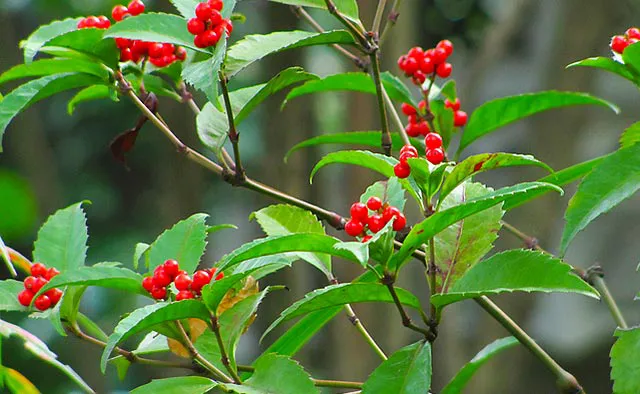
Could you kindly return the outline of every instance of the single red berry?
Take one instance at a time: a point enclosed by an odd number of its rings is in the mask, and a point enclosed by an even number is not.
[[[412,137],[416,137],[420,135],[420,131],[416,123],[410,123],[405,127],[405,131],[408,136]]]
[[[186,274],[181,274],[175,277],[174,283],[176,287],[179,291],[188,290],[189,290],[190,287],[192,282],[192,278],[188,275],[185,273]]]
[[[144,55],[140,53],[133,51],[131,53],[131,61],[135,63],[139,63],[140,61]]]
[[[47,281],[60,274],[60,271],[53,267],[52,267],[48,269],[44,276],[44,277]]]
[[[211,8],[215,10],[220,11],[223,9],[223,1],[221,0],[208,0],[207,2]]]
[[[454,48],[452,42],[446,39],[441,41],[436,45],[436,48],[439,48],[444,50],[447,56],[450,56],[453,52]]]
[[[136,16],[144,12],[145,10],[145,6],[143,2],[139,0],[134,0],[130,2],[128,6],[128,10],[131,15]]]
[[[167,291],[166,287],[154,287],[151,292],[151,296],[156,300],[165,299],[167,295]]]
[[[209,8],[211,9],[211,14],[209,18],[209,21],[212,26],[216,26],[222,22],[223,22],[223,18],[220,12],[220,11],[213,9]]]
[[[35,294],[35,293],[30,290],[26,289],[25,289],[19,293],[18,294],[18,300],[20,304],[26,307],[30,306],[31,303]]]
[[[420,62],[420,69],[424,74],[428,75],[433,73],[435,69],[435,65],[431,57],[423,56],[423,57]]]
[[[377,214],[370,216],[367,224],[368,224],[369,229],[371,232],[376,233],[380,231],[384,226],[385,225],[381,215],[380,214]]]
[[[133,56],[132,57],[132,52],[130,48],[122,48],[120,54],[120,62],[126,62],[132,60]]]
[[[175,278],[180,270],[179,264],[176,260],[172,259],[168,259],[163,263],[164,270],[170,277]]]
[[[196,6],[195,10],[195,14],[198,19],[204,22],[205,22],[209,21],[213,11],[211,7],[208,3],[200,3]]]
[[[176,61],[176,59],[177,59],[175,54],[170,54],[172,55],[167,55],[163,56],[163,62],[166,64],[164,65],[169,65]]]
[[[410,124],[417,124],[419,120],[418,115],[416,114],[414,115],[410,115],[408,116],[408,120]]]
[[[395,217],[399,214],[401,214],[400,210],[396,207],[391,206],[387,206],[384,210],[382,214],[383,220],[385,224]]]
[[[78,21],[77,26],[78,29],[82,29],[88,27],[86,23],[86,18],[83,18]]]
[[[633,28],[629,28],[625,33],[627,37],[631,39],[631,38],[636,39],[640,39],[640,29],[636,27],[631,27]]]
[[[371,235],[367,235],[363,237],[361,241],[362,243],[366,243],[367,242],[373,238]]]
[[[427,149],[434,149],[439,148],[441,147],[443,143],[442,138],[439,134],[431,132],[426,135],[426,136],[424,141]]]
[[[158,58],[163,56],[163,44],[161,43],[152,43],[148,48],[148,52],[150,57],[154,58]]]
[[[102,15],[98,17],[99,23],[96,27],[103,29],[107,29],[111,26],[111,22],[110,21],[106,16]]]
[[[623,36],[619,35],[613,36],[611,41],[610,46],[613,52],[615,52],[619,54],[622,54],[624,50],[629,44],[628,40]]]
[[[449,99],[445,99],[445,107],[454,110],[452,111],[457,111],[460,109],[461,105],[459,98],[456,98],[454,102],[452,103]]]
[[[407,54],[408,57],[411,57],[417,60],[422,59],[420,58],[424,57],[424,50],[420,47],[416,46],[416,47],[411,48]]]
[[[405,179],[406,178],[410,175],[411,171],[411,169],[409,165],[405,162],[405,163],[400,162],[394,166],[394,172],[395,176],[401,179]]]
[[[154,43],[140,40],[134,40],[132,43],[131,48],[132,52],[137,54],[144,55],[148,53],[149,47]]]
[[[352,218],[345,225],[345,232],[349,235],[353,237],[359,236],[363,231],[364,229],[364,224],[356,219]]]
[[[450,76],[452,71],[452,65],[449,63],[443,63],[438,65],[436,69],[436,73],[439,77],[444,78],[446,78]]]
[[[468,117],[466,112],[465,112],[461,110],[457,110],[454,114],[454,126],[456,127],[460,127],[464,126],[467,122]]]
[[[188,299],[192,299],[194,298],[194,294],[191,291],[187,290],[181,290],[176,296],[176,301],[179,301]]]
[[[373,211],[375,211],[379,210],[382,206],[382,200],[377,197],[373,196],[368,199],[366,204],[369,209]]]
[[[403,71],[408,75],[412,75],[417,71],[419,70],[419,65],[416,59],[411,57],[407,57],[404,63],[404,67]]]
[[[439,65],[445,62],[448,56],[446,52],[443,48],[434,48],[431,57],[435,65]]]
[[[425,113],[425,112],[427,105],[426,101],[425,100],[421,100],[419,103],[419,104],[418,108],[421,113]]]
[[[151,292],[154,286],[153,285],[153,278],[152,276],[148,276],[142,279],[142,286],[147,292]]]
[[[170,284],[172,280],[170,276],[163,270],[155,271],[154,273],[152,281],[154,287],[164,287]]]
[[[95,16],[89,16],[85,18],[85,23],[86,27],[90,28],[94,27],[98,27],[99,23],[100,25],[100,20]]]
[[[33,290],[34,287],[37,280],[37,277],[31,276],[29,276],[24,279],[23,284],[24,288],[29,290]]]
[[[440,164],[444,159],[444,151],[440,148],[435,148],[437,149],[427,150],[426,153],[426,157],[429,162],[433,164]]]
[[[405,151],[400,154],[399,159],[400,163],[407,164],[407,159],[412,158],[417,158],[418,156],[417,152],[411,151]]]
[[[431,131],[429,125],[427,121],[422,121],[417,124],[417,129],[419,134],[425,136]]]
[[[406,61],[408,57],[405,55],[401,56],[400,56],[397,61],[397,64],[401,71],[405,71],[405,67]]]
[[[191,285],[191,289],[195,291],[199,291],[206,285],[211,282],[211,275],[207,272],[203,270],[199,270],[194,273],[193,278]]]
[[[187,52],[185,48],[181,47],[177,47],[175,53],[175,55],[178,60],[183,61],[185,60],[187,56]]]
[[[413,73],[413,77],[414,83],[418,85],[422,85],[426,80],[426,75],[421,71],[419,70]]]
[[[38,262],[31,265],[30,269],[31,275],[36,277],[41,276],[45,276],[47,269],[45,265],[41,263]]]
[[[48,280],[42,277],[37,277],[31,289],[29,289],[35,293],[36,293],[44,286],[48,283]]]
[[[224,21],[225,30],[227,34],[227,36],[230,36],[232,34],[234,26],[233,27],[233,22],[229,19],[228,19]]]
[[[220,272],[215,276],[215,280],[217,281],[220,280],[224,278],[224,272]],[[215,269],[214,272],[215,274]],[[213,277],[213,274],[212,275]]]
[[[356,220],[365,223],[368,218],[369,215],[368,210],[366,205],[360,202],[354,202],[350,208],[350,213],[352,218]]]
[[[115,38],[116,45],[119,49],[123,49],[128,48],[131,46],[131,40],[124,38],[123,38],[117,37],[119,38]]]
[[[212,30],[207,30],[209,31],[205,31],[202,35],[203,39],[206,44],[206,47],[215,46],[219,40],[220,39],[220,35],[214,31]]]
[[[129,15],[129,11],[128,8],[123,5],[116,5],[112,10],[112,18],[116,21],[121,21],[123,20],[125,16]]]
[[[57,288],[47,290],[44,294],[49,297],[49,298],[51,302],[51,306],[55,306],[59,301],[63,295],[63,291]]]
[[[393,223],[392,227],[394,231],[399,231],[405,228],[407,222],[406,218],[403,213],[399,213],[395,216],[395,220]]]
[[[203,33],[196,35],[194,38],[194,45],[199,48],[205,48],[208,46],[207,43],[204,38],[205,33]]]
[[[187,23],[187,29],[191,34],[196,35],[203,33],[206,29],[206,27],[205,22],[204,22],[197,18],[191,18]]]
[[[45,296],[44,294],[37,297],[34,302],[34,305],[38,310],[43,311],[49,308],[52,304],[50,299],[46,294]]]
[[[401,108],[402,112],[407,116],[414,115],[417,113],[416,108],[411,105],[407,103],[402,103]]]
[[[164,43],[162,47],[162,52],[163,56],[167,56],[174,55],[175,53],[176,47],[174,44],[168,43]]]
[[[405,145],[401,148],[400,152],[401,154],[407,152],[412,152],[416,154],[416,156],[418,155],[418,151],[417,150],[414,146],[410,145]]]

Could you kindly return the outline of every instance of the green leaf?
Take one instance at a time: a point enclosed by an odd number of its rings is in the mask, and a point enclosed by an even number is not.
[[[171,85],[164,79],[156,75],[149,74],[145,74],[142,79],[142,81],[147,92],[152,92],[159,96],[168,97],[178,102],[182,102],[181,96],[177,94]],[[140,79],[132,79],[128,80],[133,84],[132,85],[136,92],[140,92]]]
[[[440,91],[441,95],[453,102],[454,102],[457,97],[456,88],[456,81],[454,80],[448,80],[442,87]]]
[[[137,270],[139,263],[140,258],[145,255],[145,266],[147,267],[149,266],[148,255],[146,252],[149,250],[150,246],[149,244],[143,243],[140,242],[135,245],[135,248],[133,258],[133,267]]]
[[[431,347],[429,342],[420,341],[400,349],[393,354],[388,360],[386,360],[375,369],[364,384],[362,394],[403,394],[428,393],[431,386],[432,364]]]
[[[501,227],[501,220],[504,214],[500,203],[490,208],[477,213],[457,222],[443,230],[434,237],[435,247],[435,263],[438,268],[436,292],[445,291],[452,285],[471,267],[479,261],[493,248],[493,244],[498,237],[498,233]],[[466,182],[457,188],[442,201],[441,208],[450,209],[473,199],[481,198],[494,190],[479,183]]]
[[[243,280],[257,270],[263,269],[261,267],[257,267],[240,273],[236,273],[232,275],[225,276],[223,279],[214,281],[202,288],[202,299],[210,311],[215,315],[218,307],[218,306],[228,291],[240,284],[241,286]]]
[[[26,377],[16,370],[6,367],[0,366],[0,374],[3,380],[0,384],[0,388],[6,387],[9,393],[20,394],[40,394],[40,392],[33,383],[26,378]]]
[[[320,392],[315,386],[309,374],[296,362],[285,356],[273,354],[268,354],[259,358],[255,365],[255,370],[252,376],[246,381],[242,385],[230,384],[225,385],[227,389],[232,389],[235,393],[248,394],[319,394]]]
[[[191,273],[195,271],[206,248],[207,227],[206,222],[207,214],[195,214],[190,217],[179,222],[170,229],[165,231],[152,243],[147,252],[149,261],[149,271],[153,271],[158,266],[162,264],[168,259],[176,259],[180,264],[181,269]]]
[[[43,59],[30,63],[17,65],[6,71],[0,75],[0,84],[19,79],[34,77],[40,77],[55,74],[76,72],[90,74],[102,79],[106,82],[109,78],[109,73],[102,65],[87,61],[75,59],[58,59]]]
[[[627,68],[625,65],[611,58],[607,57],[593,57],[585,59],[570,64],[566,66],[566,68],[579,67],[591,67],[601,69],[617,75],[622,77],[630,81],[635,83],[636,81],[633,75]]]
[[[449,147],[455,127],[454,126],[454,114],[452,110],[445,107],[443,100],[432,100],[430,103],[430,109],[435,117],[434,122],[434,126],[438,134],[440,134],[443,140],[443,148],[446,149]]]
[[[104,39],[103,35],[105,31],[101,29],[89,28],[91,29],[82,29],[69,32],[59,36],[51,40],[47,43],[47,47],[41,49],[42,53],[50,48],[65,48],[72,51],[74,58],[79,59],[83,58],[87,60],[98,61],[103,63],[112,69],[117,69],[119,59],[117,47],[114,40],[108,39]]]
[[[405,203],[406,201],[403,189],[399,182],[399,179],[395,177],[391,177],[389,180],[379,181],[368,187],[364,193],[360,197],[359,201],[366,204],[366,202],[369,198],[374,196],[379,198],[384,202],[386,202],[402,211],[404,210]]]
[[[479,368],[495,356],[503,351],[512,347],[519,343],[517,339],[513,337],[506,337],[497,340],[486,346],[467,363],[463,366],[448,384],[442,389],[441,394],[458,394],[462,392],[465,387]]]
[[[76,316],[76,320],[79,325],[83,330],[90,335],[100,340],[105,341],[108,339],[108,335],[94,322],[89,318],[82,313],[78,312]]]
[[[517,291],[550,293],[555,292],[580,294],[599,299],[597,291],[572,272],[571,266],[552,256],[541,252],[529,250],[510,250],[495,255],[473,266],[456,282],[452,285],[449,292],[445,294],[436,294],[431,297],[432,304],[439,307],[464,300],[477,297]]]
[[[358,23],[359,14],[358,7],[356,0],[334,0],[333,2],[336,6],[337,10],[346,17]],[[285,4],[318,8],[327,9],[325,0],[271,0],[271,1],[280,3]]]
[[[136,388],[131,391],[131,394],[205,394],[210,390],[217,386],[217,382],[207,378],[199,376],[182,376],[180,377],[176,377],[152,380],[151,382]]]
[[[404,241],[402,246],[399,251],[395,253],[389,263],[390,268],[399,267],[404,264],[414,251],[418,249],[432,237],[458,221],[499,204],[509,198],[521,194],[528,193],[533,190],[540,189],[552,189],[562,193],[562,190],[554,185],[540,182],[528,182],[500,189],[479,198],[473,199],[452,208],[440,211],[414,226]]]
[[[95,393],[87,383],[70,367],[57,360],[57,355],[50,350],[44,342],[29,332],[17,326],[4,321],[0,320],[0,335],[6,338],[17,336],[23,340],[25,349],[38,358],[46,363],[51,365],[58,369],[70,378],[87,393]]]
[[[263,334],[262,338],[282,323],[298,316],[319,310],[332,307],[365,302],[380,302],[393,303],[394,301],[386,286],[378,283],[344,283],[329,286],[307,293],[304,298],[296,302],[282,312],[278,318],[271,324]],[[400,301],[403,305],[419,310],[421,309],[419,301],[413,294],[401,288],[395,287]]]
[[[640,327],[634,327],[630,329],[616,329],[615,334],[617,339],[611,350],[610,356],[611,358],[611,378],[614,382],[613,391],[616,394],[634,394],[640,392],[640,381],[638,378],[638,372],[640,369]]]
[[[497,152],[499,153],[488,153],[480,154],[469,157],[456,165],[450,174],[446,177],[440,193],[440,201],[444,198],[460,184],[477,173],[486,171],[497,168],[517,166],[537,166],[549,171],[554,172],[549,166],[529,155],[525,155]]]
[[[80,91],[68,102],[67,106],[67,110],[69,115],[73,114],[77,105],[85,102],[109,98],[113,101],[119,101],[118,99],[117,92],[113,86],[101,85],[94,85],[86,88]]]
[[[27,309],[18,302],[17,297],[18,293],[24,289],[23,282],[8,279],[10,280],[6,280],[0,281],[0,311],[26,311]]]
[[[103,352],[101,359],[101,372],[105,372],[109,356],[115,347],[121,342],[135,334],[149,329],[161,323],[189,318],[196,318],[208,322],[210,317],[208,309],[201,301],[193,299],[190,299],[177,302],[162,302],[149,305],[135,310],[119,322],[114,331],[109,337]]]
[[[37,239],[34,244],[33,257],[35,261],[43,263],[48,267],[54,267],[62,272],[83,266],[86,258],[87,244],[88,237],[85,213],[81,207],[82,203],[77,203],[66,208],[59,210],[50,216],[38,232]]]
[[[17,277],[17,273],[12,263],[11,258],[9,254],[9,252],[1,236],[0,237],[0,259],[4,261],[8,271],[13,277]]]
[[[629,67],[630,71],[636,75],[639,75],[640,71],[640,46],[635,43],[625,48],[622,54],[622,58],[626,66]]]
[[[608,156],[600,163],[584,178],[575,194],[569,202],[565,215],[566,224],[563,233],[560,250],[564,254],[571,240],[592,221],[602,214],[608,211],[635,193],[640,187],[640,143],[616,152]]]
[[[318,219],[311,212],[301,208],[284,204],[272,205],[251,214],[250,219],[254,219],[258,222],[265,233],[269,236],[274,236],[301,233],[312,233],[325,235],[325,229]],[[300,253],[296,256],[312,265],[318,269],[329,278],[333,278],[331,271],[331,256],[324,254],[304,253]]]
[[[51,279],[38,293],[38,295],[52,288],[60,288],[64,286],[95,286],[116,289],[147,296],[149,294],[141,287],[142,276],[126,268],[122,268],[96,265],[96,266],[78,268],[65,271]]]
[[[622,148],[626,148],[640,141],[640,122],[636,122],[626,129],[623,133],[620,138],[620,143]]]
[[[230,47],[227,53],[225,72],[228,77],[231,77],[250,65],[268,55],[274,54],[286,50],[315,45],[336,44],[354,44],[354,40],[349,32],[342,30],[336,30],[320,33],[312,33],[304,31],[291,31],[275,32],[265,35],[248,35]]]
[[[199,0],[169,0],[172,4],[185,19],[190,19],[195,17],[195,9],[200,2]],[[227,4],[229,2],[225,2],[225,7]]]
[[[59,21],[55,21],[47,25],[41,26],[36,30],[25,40],[20,43],[20,47],[24,50],[24,63],[30,63],[43,45],[52,39],[58,36],[77,29],[77,24],[83,18],[71,18]]]
[[[227,40],[224,38],[219,41],[215,48],[211,57],[205,60],[188,64],[184,66],[182,73],[182,78],[189,84],[206,95],[207,99],[217,104],[219,78],[218,74],[226,53]]]
[[[474,141],[496,130],[513,122],[546,110],[576,105],[599,105],[607,107],[618,113],[619,109],[613,104],[605,100],[583,93],[551,91],[546,91],[506,97],[490,101],[480,106],[472,113],[461,140],[459,151],[461,151]]]
[[[322,168],[330,164],[340,163],[341,164],[350,164],[368,168],[381,174],[386,177],[390,177],[394,176],[393,168],[398,162],[395,158],[368,151],[356,150],[358,151],[344,151],[332,152],[323,157],[315,166],[312,171],[310,177],[310,182],[311,184],[315,174]]]
[[[119,37],[142,40],[152,42],[170,43],[189,48],[196,51],[208,53],[209,52],[195,46],[193,40],[193,36],[188,32],[185,19],[177,15],[161,13],[145,13],[137,16],[125,18],[125,19],[112,25],[104,34],[105,38],[112,37],[114,38]]]

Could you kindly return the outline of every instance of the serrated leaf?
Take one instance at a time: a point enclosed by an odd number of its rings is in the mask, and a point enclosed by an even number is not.
[[[37,294],[38,295],[52,288],[60,288],[64,286],[95,286],[116,289],[147,296],[149,295],[141,286],[142,276],[128,269],[115,267],[102,266],[96,265],[97,266],[82,267],[65,271],[51,279]]]
[[[617,339],[611,350],[610,356],[611,358],[611,377],[614,382],[613,391],[616,394],[634,394],[640,392],[640,381],[637,376],[640,370],[640,327],[634,327],[630,329],[616,329],[615,334]]]
[[[195,271],[206,248],[207,227],[206,222],[207,214],[195,214],[190,217],[179,222],[170,229],[162,233],[150,246],[148,251],[149,267],[149,271],[153,271],[158,266],[162,264],[168,259],[176,259],[180,264],[181,269],[191,273]]]
[[[248,271],[227,276],[220,280],[213,281],[202,288],[202,299],[210,311],[215,314],[217,313],[218,307],[230,290],[237,288],[242,286],[242,282],[255,271],[260,269],[263,267],[258,267]]]
[[[176,377],[152,380],[151,382],[136,388],[131,391],[131,394],[205,394],[210,390],[217,386],[217,382],[207,378],[199,376],[182,376],[180,377]]]
[[[199,0],[169,0],[172,4],[181,15],[186,19],[190,19],[195,17],[195,9],[200,2]]]
[[[26,378],[26,377],[16,370],[11,368],[0,366],[0,375],[2,375],[3,379],[2,383],[0,383],[0,387],[6,387],[9,391],[9,393],[30,394],[40,394],[40,392],[33,383]]]
[[[506,337],[497,340],[486,346],[479,352],[467,363],[461,368],[447,385],[442,389],[441,394],[457,394],[461,393],[470,380],[480,367],[497,355],[503,351],[512,347],[519,343],[517,339],[513,337]]]
[[[572,272],[571,266],[552,256],[541,252],[529,250],[510,250],[495,255],[475,265],[466,272],[459,280],[454,283],[446,294],[437,294],[430,297],[433,305],[440,307],[467,299],[515,291],[548,293],[555,292],[580,294],[595,298],[599,298],[597,291]]]
[[[640,142],[640,122],[636,122],[627,128],[622,134],[620,138],[620,144],[622,148],[626,148],[639,142]]]
[[[461,151],[474,141],[502,127],[521,119],[547,110],[569,106],[580,105],[598,105],[607,107],[617,113],[619,109],[613,104],[605,100],[583,93],[552,91],[544,91],[501,98],[487,102],[476,109],[471,115],[461,140],[459,151]]]
[[[359,20],[358,4],[357,4],[356,0],[334,0],[333,2],[336,6],[336,8],[339,12],[353,21],[358,22]],[[271,0],[271,1],[290,5],[303,6],[318,8],[327,9],[325,0]]]
[[[332,307],[365,302],[380,302],[393,303],[394,301],[388,289],[384,285],[377,283],[344,283],[329,286],[307,293],[304,298],[296,302],[282,312],[278,318],[266,329],[262,336],[263,339],[270,332],[284,322],[304,314]],[[401,303],[406,306],[419,310],[421,309],[419,301],[413,294],[401,288],[396,288],[396,292]]]
[[[43,45],[47,43],[50,40],[58,36],[71,31],[77,30],[77,24],[83,18],[70,18],[65,20],[55,21],[47,25],[41,26],[37,29],[25,40],[20,43],[20,47],[24,50],[24,63],[30,63]]]
[[[23,282],[18,281],[9,279],[7,280],[0,281],[0,311],[26,311],[27,309],[18,302],[17,297],[18,293],[24,289]]]
[[[250,65],[266,56],[280,52],[284,50],[293,49],[307,46],[331,44],[354,44],[354,40],[349,32],[342,30],[335,30],[321,33],[312,33],[304,31],[291,31],[275,32],[264,35],[248,35],[230,47],[227,53],[227,59],[225,63],[225,72],[228,77],[231,77]]]
[[[630,45],[625,48],[622,54],[622,58],[626,66],[630,68],[628,69],[637,76],[640,75],[640,45],[636,43]],[[637,85],[637,79],[636,82]]]
[[[6,338],[13,336],[18,336],[23,340],[25,349],[41,360],[53,366],[58,369],[70,378],[87,393],[95,393],[73,369],[57,360],[57,355],[50,350],[44,342],[29,332],[17,326],[4,321],[0,320],[0,335]]]
[[[145,336],[139,344],[136,349],[131,352],[137,355],[141,355],[167,352],[169,351],[168,340],[170,339],[156,332],[152,331]],[[119,379],[123,381],[131,364],[124,356],[119,355],[108,360],[116,367]],[[105,342],[109,339],[105,334],[105,339],[100,339]],[[201,322],[201,320],[193,319],[189,319],[189,321],[194,320]]]
[[[601,69],[617,75],[622,77],[632,82],[637,83],[632,73],[625,66],[625,65],[611,58],[607,57],[592,57],[590,58],[584,59],[570,64],[565,67],[567,68],[578,67],[591,67]]]
[[[299,233],[306,233],[325,234],[325,229],[318,219],[311,212],[301,208],[290,205],[280,204],[267,207],[253,213],[250,217],[258,222],[265,233],[269,236],[285,235]],[[296,255],[301,259],[306,261],[324,273],[328,278],[332,278],[331,267],[331,256],[324,254],[304,253],[300,253]]]
[[[0,84],[19,79],[34,77],[41,77],[54,74],[69,73],[84,73],[93,75],[107,82],[109,78],[109,72],[101,65],[87,61],[75,59],[63,59],[55,58],[53,59],[43,59],[30,63],[17,65],[6,71],[0,75]]]
[[[537,189],[551,189],[562,193],[562,190],[554,185],[540,182],[528,182],[500,189],[476,199],[469,200],[462,204],[446,210],[439,211],[423,221],[415,225],[405,239],[402,246],[399,251],[395,253],[389,263],[390,268],[398,268],[404,264],[414,251],[418,249],[432,237],[458,221],[499,204],[509,198],[521,194],[525,194]]]
[[[35,261],[43,263],[48,267],[54,267],[63,272],[69,270],[78,268],[84,265],[86,256],[88,235],[85,214],[82,208],[82,203],[77,203],[66,208],[59,210],[49,217],[38,232],[37,239],[34,244],[33,257]]]
[[[635,193],[640,187],[640,144],[636,144],[627,148],[621,149],[607,157],[600,163],[583,179],[574,195],[569,202],[565,215],[566,224],[563,233],[560,249],[564,255],[571,240],[592,221],[602,214],[607,212]]]
[[[214,49],[211,57],[205,60],[191,63],[184,66],[181,74],[184,81],[205,94],[208,100],[217,105],[219,77],[218,74],[226,53],[227,42],[226,37],[219,41]]]
[[[68,102],[67,107],[67,111],[70,115],[74,112],[77,105],[85,102],[103,99],[110,99],[113,101],[118,101],[117,92],[114,87],[105,85],[94,85],[81,90]]]
[[[105,372],[109,356],[115,347],[121,342],[135,334],[149,329],[161,323],[171,321],[193,318],[209,321],[209,312],[205,305],[198,300],[191,299],[175,302],[162,302],[149,305],[135,310],[119,322],[114,331],[109,337],[101,357],[101,372]]]
[[[455,166],[449,175],[445,179],[440,194],[440,200],[444,198],[459,185],[469,178],[478,173],[498,168],[518,166],[535,166],[543,168],[549,172],[553,172],[551,167],[529,155],[524,155],[499,152],[495,153],[487,153],[475,155],[467,158]]]
[[[428,393],[431,386],[432,363],[431,346],[429,342],[420,341],[400,349],[393,354],[390,358],[379,365],[372,373],[364,384],[362,391],[363,394],[401,394]]]

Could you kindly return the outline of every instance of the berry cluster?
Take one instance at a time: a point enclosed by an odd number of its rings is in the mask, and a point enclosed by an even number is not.
[[[464,126],[467,122],[468,117],[466,112],[460,110],[461,105],[460,101],[457,97],[453,103],[449,99],[445,99],[445,107],[451,109],[454,113],[454,127],[460,127]]]
[[[30,268],[31,276],[26,277],[23,282],[24,290],[19,293],[17,297],[20,304],[26,307],[30,306],[36,293],[44,286],[48,283],[50,279],[59,274],[57,269],[52,267],[47,269],[45,265],[41,263],[34,263]],[[59,301],[63,294],[62,290],[55,288],[47,291],[43,294],[39,295],[34,301],[34,305],[38,310],[43,311],[49,308],[53,308]]]
[[[632,27],[627,30],[624,35],[617,35],[612,38],[610,45],[610,47],[614,53],[621,54],[623,53],[626,47],[639,41],[640,41],[640,29],[636,27]]]
[[[402,103],[401,109],[404,114],[408,116],[408,120],[409,122],[405,128],[407,135],[411,137],[417,137],[420,135],[426,136],[431,130],[427,121],[424,116],[426,108],[426,102],[423,100],[419,102],[419,108],[417,109],[411,105],[407,103]]]
[[[82,19],[78,22],[77,27],[79,29],[89,28],[108,29],[111,25],[110,20],[106,16],[102,15],[100,16],[89,16]]]
[[[448,40],[442,40],[437,44],[435,48],[424,50],[420,47],[415,47],[409,50],[408,54],[401,56],[398,60],[398,66],[404,72],[406,76],[412,78],[413,82],[418,85],[422,85],[428,76],[433,74],[443,78],[449,77],[452,71],[452,65],[445,60],[453,53],[453,44]]]
[[[116,5],[112,10],[112,15],[113,19],[117,22],[122,21],[125,17],[132,16],[136,16],[142,14],[145,10],[145,6],[143,2],[139,0],[132,0],[128,6],[120,5]]]
[[[170,65],[176,61],[185,61],[187,54],[185,49],[170,43],[147,42],[139,40],[132,40],[124,38],[116,38],[116,44],[121,51],[120,62],[131,61],[138,63],[142,58],[147,57],[149,62],[155,66],[161,68]]]
[[[217,273],[216,268],[196,271],[191,278],[186,271],[180,270],[179,263],[175,260],[171,259],[166,261],[155,269],[153,275],[143,279],[142,284],[143,288],[149,292],[153,298],[159,300],[167,298],[167,287],[172,283],[174,283],[178,292],[176,296],[176,301],[195,298],[200,296],[201,289],[206,285],[210,283],[212,279],[217,281],[224,277],[224,272]]]
[[[233,25],[230,19],[224,19],[221,13],[223,6],[222,0],[207,0],[209,1],[199,3],[196,7],[195,12],[196,17],[189,20],[187,24],[187,30],[195,36],[194,41],[195,46],[199,48],[205,48],[215,46],[225,33],[228,37],[233,29]]]
[[[367,234],[367,229],[374,234],[378,232],[384,228],[390,220],[395,219],[392,226],[394,231],[401,231],[406,225],[406,218],[402,212],[397,208],[383,203],[381,199],[377,197],[370,197],[365,204],[358,202],[354,203],[350,209],[351,218],[347,222],[345,226],[345,232],[349,235],[355,237],[362,237],[362,242],[367,242],[372,236]],[[374,211],[371,215],[369,210]]]

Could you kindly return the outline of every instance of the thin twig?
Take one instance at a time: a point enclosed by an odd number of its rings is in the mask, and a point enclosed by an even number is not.
[[[504,221],[501,221],[501,226],[508,231],[523,241],[528,249],[532,249],[547,253],[539,244],[537,238],[528,235],[523,232],[514,226]]]
[[[388,289],[400,314],[403,326],[404,326],[425,336],[425,337],[429,342],[433,342],[436,338],[437,334],[432,328],[426,329],[418,326],[413,323],[411,319],[408,315],[403,306],[399,298],[395,289],[394,284],[395,278],[391,275],[387,273],[383,279],[382,282]]]
[[[328,11],[346,27],[358,41],[363,51],[368,54],[377,49],[377,46],[372,46],[365,36],[365,33],[362,28],[356,25],[351,22],[341,14],[332,0],[325,0]]]
[[[378,55],[378,51],[375,51],[370,54],[370,58],[372,66],[372,76],[375,83],[376,89],[382,134],[381,139],[381,145],[383,150],[386,155],[390,156],[391,154],[392,141],[389,129],[387,117],[386,107],[384,99],[384,88],[381,81],[380,70],[380,64]]]
[[[244,169],[242,166],[240,157],[239,140],[240,135],[237,131],[235,123],[233,111],[231,103],[227,84],[228,80],[222,71],[219,72],[219,77],[228,120],[228,124],[229,128],[228,133],[228,137],[232,144],[234,154],[235,172],[235,181],[238,183],[242,183],[246,178]]]
[[[388,19],[386,23],[382,33],[379,38],[379,46],[383,46],[382,45],[388,36],[392,28],[396,25],[399,14],[399,10],[402,0],[395,0],[391,10],[388,15]]]
[[[343,388],[358,389],[362,388],[363,384],[362,382],[346,381],[335,380],[317,379],[312,379],[316,387],[328,387]],[[238,370],[242,372],[254,372],[256,367],[246,365],[238,365]]]
[[[430,296],[436,295],[436,278],[437,268],[435,260],[435,240],[433,237],[429,239],[429,259],[428,264],[429,280],[429,284],[431,293]],[[437,313],[435,305],[431,304],[430,309],[430,315],[432,319],[436,319],[436,315]]]
[[[374,19],[372,27],[372,30],[376,36],[379,34],[382,19],[386,5],[386,0],[379,0]]]
[[[383,350],[382,350],[355,314],[350,304],[345,304],[344,308],[349,320],[356,328],[365,339],[370,346],[382,360],[387,360],[387,357]]]
[[[607,306],[614,320],[620,328],[627,329],[628,325],[620,309],[610,291],[604,279],[604,271],[601,267],[596,265],[590,268],[586,272],[586,276],[587,282],[594,286],[600,294],[602,299]]]
[[[411,145],[411,141],[409,137],[406,132],[405,127],[400,117],[398,112],[395,107],[393,102],[389,96],[385,89],[382,90],[384,100],[387,107],[392,116],[392,119],[395,123],[399,133],[405,145]]]
[[[234,381],[222,371],[210,362],[199,353],[191,341],[183,326],[180,321],[175,321],[175,324],[179,331],[182,337],[182,341],[184,346],[186,346],[193,359],[197,360],[200,363],[215,376],[219,379],[227,383],[233,383]]]
[[[231,366],[227,351],[221,336],[220,327],[219,322],[217,316],[213,315],[211,317],[212,330],[217,340],[218,345],[221,355],[221,361],[222,363],[230,374],[236,384],[242,384],[242,381],[236,370]]]

